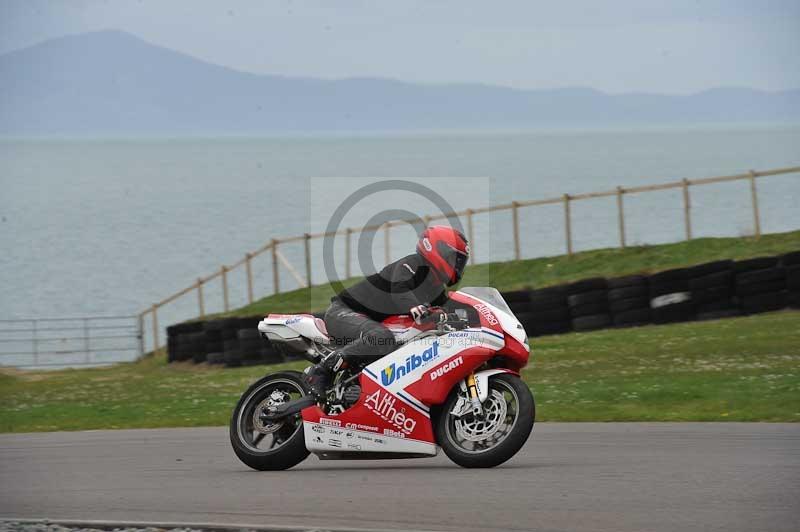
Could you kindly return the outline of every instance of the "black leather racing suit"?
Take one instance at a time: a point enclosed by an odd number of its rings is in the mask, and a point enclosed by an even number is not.
[[[345,361],[364,360],[368,357],[380,358],[396,348],[393,333],[379,322],[392,315],[407,314],[411,308],[423,304],[441,306],[447,301],[446,288],[437,278],[424,259],[415,253],[388,265],[381,271],[342,291],[331,300],[331,304],[324,317],[329,333],[342,348],[338,351]]]

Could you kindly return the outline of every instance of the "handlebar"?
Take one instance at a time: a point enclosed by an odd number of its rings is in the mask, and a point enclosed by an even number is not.
[[[449,332],[455,330],[461,330],[466,329],[469,325],[469,321],[454,313],[445,313],[445,319],[441,321],[437,324],[437,330],[444,332]]]

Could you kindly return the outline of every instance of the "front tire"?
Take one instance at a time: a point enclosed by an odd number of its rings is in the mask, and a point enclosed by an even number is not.
[[[485,468],[494,467],[503,463],[515,455],[527,441],[533,428],[535,417],[535,404],[533,396],[529,388],[519,377],[506,373],[491,376],[489,380],[489,395],[483,404],[485,416],[482,420],[468,413],[456,419],[451,413],[460,395],[464,393],[457,386],[443,406],[434,428],[437,442],[449,458],[458,465],[467,468]]]
[[[283,403],[307,395],[301,374],[297,372],[282,372],[264,377],[249,387],[240,399],[233,412],[230,425],[230,439],[234,452],[243,463],[254,469],[261,471],[288,469],[304,460],[309,454],[304,441],[303,422],[300,414],[288,417],[276,423],[265,422],[259,418],[262,411],[269,406]]]

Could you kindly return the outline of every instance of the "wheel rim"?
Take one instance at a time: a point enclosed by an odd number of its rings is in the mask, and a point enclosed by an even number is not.
[[[484,416],[481,420],[469,412],[457,419],[449,413],[446,428],[446,435],[450,443],[463,452],[474,454],[487,452],[495,448],[506,439],[514,427],[519,417],[519,398],[511,386],[501,380],[492,380],[490,384],[490,392],[487,398],[483,403]]]
[[[296,399],[305,395],[305,391],[298,383],[285,379],[278,379],[266,383],[250,393],[240,410],[237,421],[237,435],[241,443],[251,452],[264,454],[276,451],[288,442],[302,426],[302,421],[299,414],[284,419],[276,423],[265,422],[261,419],[261,415],[267,407],[279,405]]]

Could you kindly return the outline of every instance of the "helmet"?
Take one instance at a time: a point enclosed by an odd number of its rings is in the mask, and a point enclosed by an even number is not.
[[[450,286],[459,282],[461,278],[469,256],[469,247],[467,239],[461,232],[448,226],[433,226],[427,228],[422,234],[417,245],[417,251],[426,261],[440,280]]]

